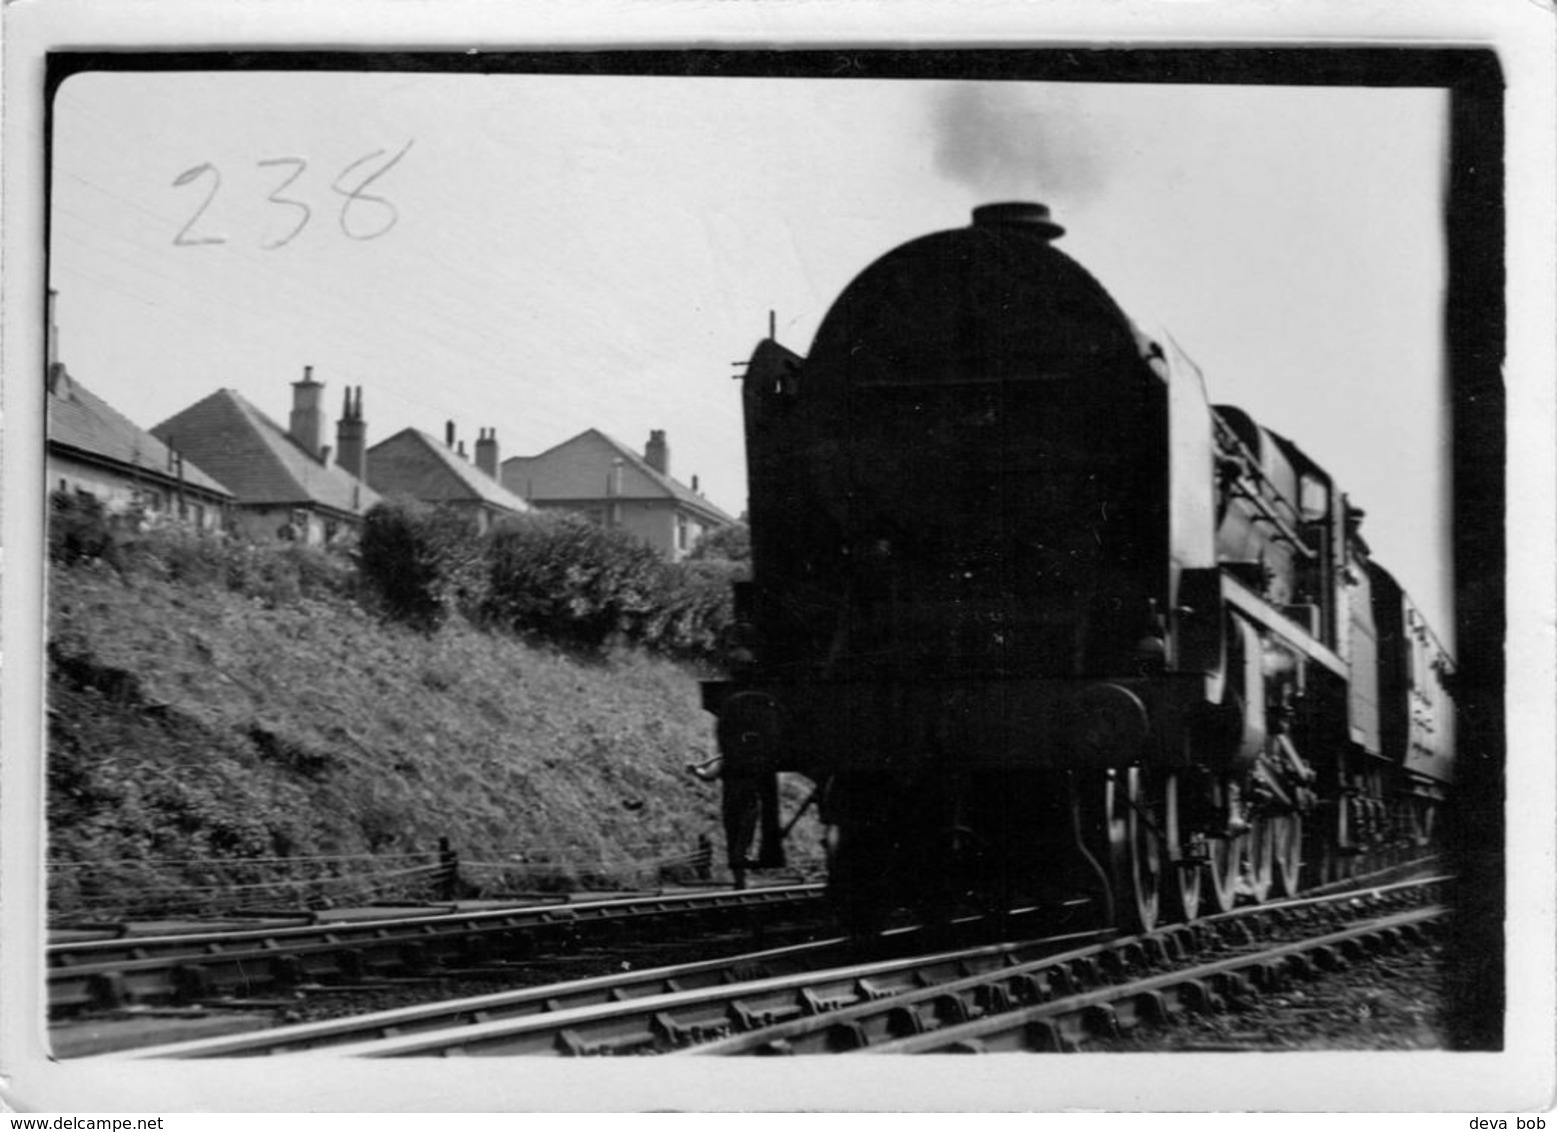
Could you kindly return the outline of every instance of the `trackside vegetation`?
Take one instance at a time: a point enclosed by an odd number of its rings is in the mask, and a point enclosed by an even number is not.
[[[712,674],[730,621],[729,584],[745,567],[722,557],[672,566],[635,542],[566,515],[530,514],[481,534],[462,515],[397,501],[372,512],[356,547],[326,550],[291,544],[269,547],[103,513],[90,499],[57,497],[50,530],[47,810],[50,907],[56,918],[313,907],[334,903],[592,888],[629,888],[700,879],[710,847],[715,880],[722,860],[717,790],[686,775],[684,764],[712,753],[712,727],[700,706],[697,680]]]

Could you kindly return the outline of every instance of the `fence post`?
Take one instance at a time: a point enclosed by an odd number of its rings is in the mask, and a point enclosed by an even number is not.
[[[459,884],[458,853],[452,848],[450,839],[445,836],[439,838],[439,871],[441,898],[450,901],[457,899]]]

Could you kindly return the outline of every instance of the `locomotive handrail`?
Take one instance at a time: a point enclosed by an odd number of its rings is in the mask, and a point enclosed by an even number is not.
[[[1260,466],[1254,454],[1221,415],[1213,409],[1212,414],[1218,441],[1232,450],[1242,470],[1267,486],[1274,495],[1285,500],[1285,496]],[[1263,518],[1275,527],[1280,538],[1290,543],[1297,552],[1307,558],[1317,558],[1318,552],[1312,548],[1285,522],[1268,501],[1256,492],[1241,489],[1235,480],[1230,489],[1253,504]]]

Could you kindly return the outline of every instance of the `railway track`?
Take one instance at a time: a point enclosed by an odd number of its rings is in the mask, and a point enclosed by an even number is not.
[[[533,1029],[548,1048],[517,1051],[585,1055],[624,1052],[637,1043],[634,1005],[706,995],[721,1001],[735,991],[759,995],[740,999],[734,1009],[747,1025],[801,1011],[823,1009],[847,992],[837,983],[863,971],[874,991],[903,989],[906,980],[941,979],[1000,969],[1106,933],[1087,931],[1034,941],[978,945],[942,952],[850,963],[858,949],[843,936],[729,957],[414,1006],[377,1013],[141,1049],[113,1055],[123,1059],[263,1056],[330,1048],[332,1052],[351,1054],[358,1047],[425,1032],[446,1037],[451,1032],[516,1021],[523,1032]],[[922,929],[909,927],[886,932],[876,952],[916,952],[924,946]],[[571,1025],[598,1013],[608,1033],[602,1041],[581,1040],[575,1027],[548,1031],[548,1018],[564,1019]],[[959,926],[976,933],[981,919],[971,917]],[[548,1046],[561,1033],[555,1048]]]
[[[1118,939],[1094,932],[841,965],[843,940],[602,980],[591,980],[319,1024],[137,1051],[125,1057],[200,1057],[296,1053],[328,1045],[335,1055],[371,1057],[494,1055],[613,1056],[659,1053],[722,1055],[888,1050],[1006,1048],[1073,1049],[1091,1032],[1114,1032],[1187,1009],[1212,1009],[1371,948],[1403,946],[1443,918],[1440,878],[1248,908],[1141,936]]]
[[[1212,1012],[1252,1001],[1256,996],[1375,951],[1402,948],[1428,934],[1448,914],[1442,904],[1368,916],[1335,931],[1273,944],[1232,948],[1215,928],[1202,956],[1194,950],[1207,942],[1182,927],[1139,940],[1153,944],[1146,951],[1117,958],[1110,950],[1082,951],[1045,966],[1003,974],[998,980],[966,980],[913,993],[898,1000],[690,1048],[683,1052],[696,1055],[783,1054],[868,1051],[877,1053],[1070,1052],[1084,1048],[1090,1038],[1113,1038],[1141,1027],[1168,1025],[1187,1013]]]
[[[538,954],[575,949],[585,943],[616,943],[652,929],[691,933],[745,924],[782,912],[803,916],[820,913],[823,886],[800,885],[508,908],[231,931],[101,939],[50,946],[46,955],[50,1017],[62,1018],[93,1009],[111,1009],[131,1004],[172,1003],[285,992],[304,984],[359,982],[376,977],[425,974],[452,966],[489,967]]]

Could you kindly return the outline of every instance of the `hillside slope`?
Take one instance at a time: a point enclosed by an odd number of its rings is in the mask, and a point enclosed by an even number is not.
[[[49,814],[50,899],[55,913],[209,906],[362,898],[366,889],[300,882],[297,858],[310,858],[313,877],[425,869],[441,837],[458,849],[467,893],[552,885],[657,883],[665,869],[681,870],[703,835],[713,839],[716,876],[722,859],[717,787],[691,780],[683,765],[713,752],[711,721],[700,708],[696,674],[683,665],[625,650],[590,661],[452,623],[431,635],[379,620],[344,596],[265,601],[213,586],[197,586],[87,563],[51,570]],[[429,894],[426,872],[408,872],[402,891]],[[816,845],[814,833],[802,827],[801,845]]]

